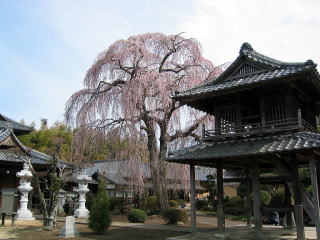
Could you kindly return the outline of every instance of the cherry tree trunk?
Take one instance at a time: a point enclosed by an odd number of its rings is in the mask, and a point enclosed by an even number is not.
[[[148,134],[148,149],[149,153],[150,169],[151,178],[155,195],[157,198],[158,205],[161,212],[162,212],[168,209],[168,197],[165,180],[166,180],[166,174],[165,165],[163,159],[164,158],[159,157],[157,149],[157,141],[155,131],[149,131]]]

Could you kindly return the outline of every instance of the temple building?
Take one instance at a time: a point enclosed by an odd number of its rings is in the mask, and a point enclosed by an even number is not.
[[[0,115],[0,190],[4,188],[17,188],[19,180],[16,176],[16,173],[22,170],[24,161],[29,158],[31,162],[36,170],[40,170],[48,168],[50,164],[50,157],[45,154],[29,148],[25,146],[18,140],[17,136],[30,133],[34,129],[19,123],[1,114]]]
[[[253,206],[247,200],[248,224],[250,226],[250,215],[254,215],[254,228],[257,235],[263,234],[262,227],[262,212],[269,211],[278,211],[286,212],[288,227],[292,226],[291,212],[294,212],[297,230],[297,240],[305,239],[304,226],[304,214],[308,215],[316,226],[318,239],[320,239],[319,193],[318,182],[320,170],[319,166],[320,154],[320,135],[317,130],[317,118],[320,112],[320,78],[315,64],[312,60],[294,63],[283,62],[266,56],[255,51],[249,43],[244,43],[241,47],[239,55],[233,63],[219,76],[191,89],[175,93],[173,98],[193,108],[198,109],[214,116],[215,122],[214,129],[203,129],[203,137],[201,142],[193,146],[169,153],[167,161],[190,165],[190,179],[192,208],[191,212],[193,232],[196,232],[194,185],[194,166],[203,166],[217,168],[218,205],[217,209],[219,230],[223,232],[225,228],[223,198],[223,169],[242,169],[248,176],[242,179],[251,187],[253,196]],[[260,184],[272,180],[261,177],[260,173],[274,172],[278,175],[272,179],[273,183],[283,184],[286,189],[286,199],[287,207],[279,209],[268,209],[261,206],[260,195]],[[299,171],[303,167],[309,167],[313,190],[313,197],[307,193],[300,182]],[[294,206],[291,206],[291,192],[294,199]],[[248,200],[251,194],[248,190]]]

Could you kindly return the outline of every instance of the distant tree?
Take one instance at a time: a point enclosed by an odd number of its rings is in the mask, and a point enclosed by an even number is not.
[[[200,45],[196,40],[183,38],[181,34],[168,36],[160,33],[147,33],[114,42],[106,51],[100,53],[84,79],[84,89],[74,93],[68,101],[66,107],[66,119],[69,124],[74,124],[79,130],[74,139],[77,143],[78,155],[83,155],[82,151],[88,148],[82,145],[100,146],[97,142],[98,137],[93,141],[84,141],[87,136],[88,130],[96,132],[96,136],[104,136],[105,132],[111,129],[118,128],[122,131],[121,135],[127,135],[131,140],[138,139],[127,147],[131,154],[130,160],[134,161],[141,157],[138,150],[144,145],[148,152],[148,160],[150,165],[153,188],[157,197],[159,206],[162,211],[168,207],[165,177],[167,164],[163,161],[166,157],[167,151],[170,146],[182,146],[193,138],[200,139],[197,130],[201,123],[207,120],[206,116],[197,111],[181,106],[183,105],[170,97],[177,91],[188,89],[209,79],[220,73],[220,68],[214,68],[212,63],[203,57]],[[181,176],[181,180],[187,180],[188,170],[185,166],[177,166],[173,168],[180,171],[177,175]]]
[[[26,125],[26,123],[24,119],[21,119],[20,122],[21,124]]]
[[[64,124],[56,122],[53,127],[46,129],[34,130],[33,132],[18,137],[21,142],[26,146],[44,153],[51,155],[54,153],[58,155],[57,158],[62,159],[66,161],[70,160],[71,156],[71,145],[73,134],[72,130]],[[58,153],[56,153],[56,145],[59,144],[59,148]]]
[[[41,124],[40,129],[43,130],[44,130],[48,129],[48,120],[44,118],[41,119]]]

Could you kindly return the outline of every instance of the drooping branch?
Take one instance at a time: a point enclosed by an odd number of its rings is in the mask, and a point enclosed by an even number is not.
[[[169,136],[169,142],[171,142],[177,139],[178,138],[184,138],[190,136],[194,137],[197,140],[201,139],[199,138],[201,137],[193,132],[208,118],[205,116],[200,120],[196,122],[189,127],[185,130],[177,130],[174,135]]]

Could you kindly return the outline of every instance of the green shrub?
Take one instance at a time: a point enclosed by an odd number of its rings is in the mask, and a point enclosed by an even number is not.
[[[267,206],[269,203],[271,198],[271,194],[267,191],[261,190],[260,191],[261,205],[263,206]]]
[[[146,204],[144,208],[143,209],[148,212],[148,215],[158,214],[160,212],[157,200],[157,197],[155,196],[148,196],[146,200]]]
[[[143,210],[139,209],[135,209],[131,210],[128,214],[128,219],[130,222],[137,223],[141,223],[145,222],[146,218],[147,220],[147,215]]]
[[[109,208],[109,203],[106,192],[106,186],[104,181],[100,179],[98,187],[98,193],[96,197],[95,197],[93,201],[93,205],[89,214],[89,217],[88,222],[89,226],[94,232],[101,233],[105,232],[108,227],[110,226],[111,222],[111,218]]]
[[[227,202],[223,205],[226,207],[243,207],[244,205],[244,203],[240,196],[234,196],[236,197],[231,197],[228,202]]]
[[[230,200],[223,205],[227,208],[223,211],[225,211],[225,213],[232,215],[239,215],[244,213],[245,211],[243,209],[244,203],[240,196],[234,196],[236,197],[232,197],[228,199]],[[234,209],[228,209],[228,207],[232,207]]]
[[[169,207],[173,208],[177,208],[181,205],[179,201],[175,200],[170,200],[168,201]]]
[[[86,202],[85,204],[87,209],[90,211],[93,205],[94,199],[96,196],[93,192],[88,192],[86,195]]]
[[[163,214],[163,218],[167,220],[169,224],[177,224],[179,222],[187,222],[188,218],[186,210],[185,212],[184,210],[171,208],[171,209],[166,210]]]
[[[309,185],[306,189],[307,192],[312,196],[313,195],[312,186],[313,185]]]
[[[268,191],[262,190],[260,190],[260,194],[261,204],[262,206],[266,206],[269,205],[270,199],[271,199],[271,195]],[[251,194],[251,205],[253,205],[253,194]]]
[[[124,199],[121,197],[113,197],[109,198],[109,209],[112,211],[116,209],[119,209],[120,210],[124,203]]]
[[[204,210],[208,208],[208,201],[206,200],[197,200],[196,203],[196,209],[199,210]]]
[[[146,203],[146,207],[148,210],[157,209],[158,209],[157,197],[155,196],[148,196],[147,199]]]
[[[284,206],[285,204],[285,197],[284,188],[278,188],[272,196],[270,200],[269,205],[273,207],[277,207]]]

